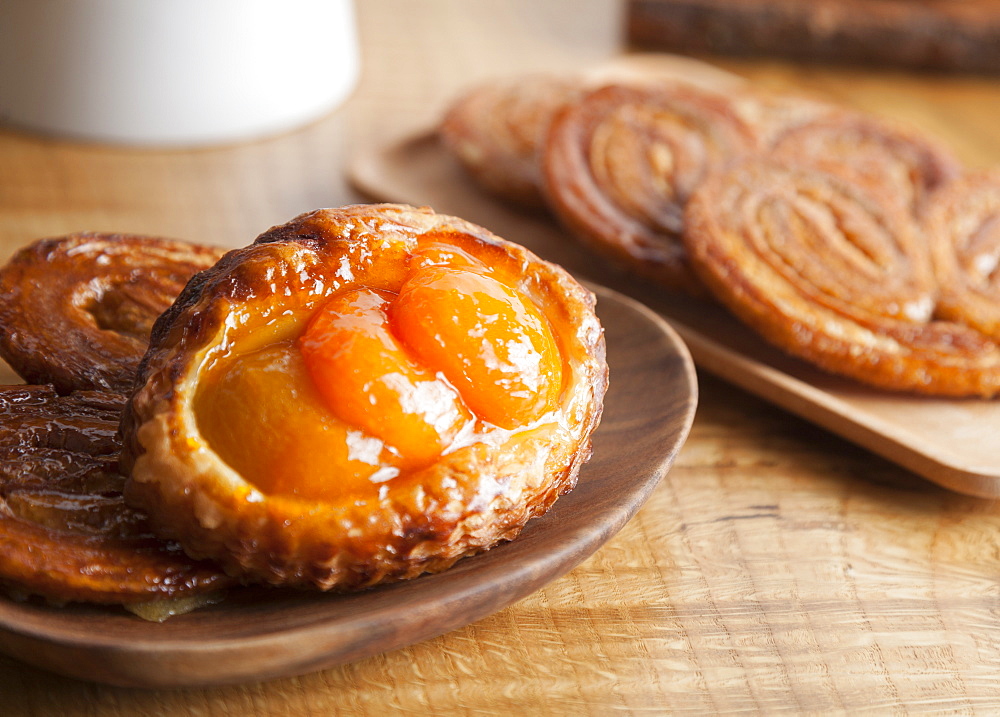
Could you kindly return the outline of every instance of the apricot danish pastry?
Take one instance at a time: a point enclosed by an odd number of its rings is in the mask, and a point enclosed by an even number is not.
[[[687,210],[687,245],[694,267],[719,300],[773,343],[830,371],[884,388],[947,396],[994,396],[1000,389],[1000,346],[968,325],[934,319],[937,288],[927,244],[920,238],[907,211],[896,201],[842,175],[795,163],[756,157],[708,179],[693,195]]]
[[[607,380],[602,329],[593,310],[593,296],[560,269],[466,221],[400,205],[372,205],[315,211],[272,229],[195,278],[155,326],[123,424],[127,500],[148,513],[159,533],[180,540],[189,554],[216,559],[232,574],[277,585],[351,589],[446,569],[458,559],[516,536],[528,519],[541,514],[574,485],[599,418]]]
[[[563,108],[553,121],[545,147],[543,166],[546,192],[553,210],[574,233],[631,269],[670,288],[700,293],[700,287],[690,270],[682,242],[684,207],[690,194],[709,172],[756,147],[756,135],[737,115],[733,105],[717,95],[681,85],[663,84],[643,87],[606,86]]]
[[[122,497],[123,477],[118,474],[119,440],[115,437],[125,398],[114,393],[82,392],[60,397],[48,386],[0,386],[0,583],[16,594],[37,594],[57,602],[135,603],[203,594],[233,583],[215,567],[190,560],[176,543],[168,543],[153,537],[140,514],[125,505]]]
[[[0,354],[27,383],[52,384],[62,395],[75,390],[131,391],[137,365],[145,351],[153,320],[171,303],[192,274],[213,265],[221,254],[221,250],[164,239],[142,236],[90,233],[79,233],[60,238],[41,240],[17,252],[0,273]]]

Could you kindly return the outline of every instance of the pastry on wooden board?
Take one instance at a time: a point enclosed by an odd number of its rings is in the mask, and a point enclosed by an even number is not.
[[[688,206],[686,244],[694,267],[719,300],[772,343],[827,370],[881,388],[940,396],[993,397],[1000,391],[1000,345],[955,315],[948,321],[938,319],[935,310],[939,289],[928,242],[897,198],[839,174],[780,158],[754,157],[708,179],[695,192]]]
[[[728,158],[769,143],[788,129],[831,112],[829,105],[811,99],[753,88],[736,76],[691,59],[672,56],[636,56],[627,63],[610,63],[569,75],[532,75],[481,82],[451,102],[438,130],[443,146],[458,159],[480,187],[515,204],[549,207],[577,236],[627,267],[669,288],[697,294],[703,291],[687,265],[681,241],[683,202],[700,177]],[[582,118],[592,112],[633,112],[648,101],[646,120],[633,119],[632,136],[626,136],[629,120],[605,115],[608,125],[619,122],[615,132],[588,126]],[[628,103],[627,108],[611,108],[613,101]],[[624,155],[609,160],[608,152]],[[627,140],[612,141],[623,133]],[[649,131],[658,122],[661,129]]]
[[[179,540],[190,555],[213,559],[244,580],[321,589],[351,589],[443,570],[460,558],[516,536],[528,519],[546,512],[559,495],[571,489],[590,450],[590,437],[599,420],[607,379],[602,329],[593,311],[593,296],[562,270],[466,221],[403,205],[373,205],[315,211],[274,228],[195,278],[156,324],[123,424],[127,501],[147,513],[158,534]]]
[[[150,531],[142,515],[125,505],[122,494],[125,478],[118,473],[119,440],[117,434],[124,396],[88,390],[61,397],[49,386],[0,386],[0,585],[17,596],[39,595],[52,602],[78,601],[120,604],[152,603],[200,596],[217,591],[234,582],[213,565],[189,559],[177,544],[159,540]]]
[[[771,341],[824,368],[882,388],[935,395],[991,397],[996,394],[993,343],[1000,333],[1000,311],[993,279],[998,252],[993,250],[995,175],[969,174],[959,161],[932,136],[893,121],[796,94],[761,88],[748,83],[695,87],[641,73],[643,83],[609,74],[555,110],[539,150],[543,171],[543,193],[550,209],[576,238],[636,273],[670,290],[701,296],[714,295]],[[786,302],[790,285],[807,300],[804,306]],[[849,286],[851,296],[838,303],[830,298]],[[763,210],[748,199],[756,192],[762,196]],[[699,194],[699,207],[688,212],[687,202]],[[741,192],[745,204],[723,204]],[[739,249],[730,235],[752,242]]]
[[[77,390],[94,390],[124,393],[130,391],[138,363],[146,349],[149,332],[155,318],[167,308],[193,274],[214,264],[222,252],[218,249],[147,236],[89,233],[79,233],[59,238],[40,240],[18,251],[0,272],[0,354],[25,381],[34,384],[53,384],[62,395]]]

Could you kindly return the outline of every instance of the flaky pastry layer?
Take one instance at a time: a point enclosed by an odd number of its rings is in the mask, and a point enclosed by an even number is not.
[[[155,237],[87,232],[34,242],[16,253],[0,273],[0,354],[28,383],[53,384],[61,394],[84,389],[129,393],[154,320],[172,303],[192,274],[213,265],[222,252],[218,249]]]
[[[247,248],[229,253],[212,269],[197,276],[154,327],[150,349],[142,363],[138,386],[123,419],[123,466],[130,475],[126,493],[130,503],[146,511],[159,534],[177,539],[193,557],[210,557],[246,581],[327,589],[354,589],[444,569],[460,558],[516,536],[529,519],[545,512],[559,496],[572,488],[590,451],[590,437],[599,420],[607,379],[602,330],[594,312],[594,297],[561,269],[467,221],[401,205],[356,206],[311,212],[266,232]],[[396,478],[372,492],[329,501],[264,494],[226,464],[200,434],[194,404],[201,377],[215,358],[250,341],[267,341],[266,335],[293,335],[328,297],[348,287],[397,290],[414,251],[426,243],[453,245],[518,281],[514,288],[536,304],[550,324],[563,357],[564,387],[557,407],[546,421],[450,451],[429,467]]]

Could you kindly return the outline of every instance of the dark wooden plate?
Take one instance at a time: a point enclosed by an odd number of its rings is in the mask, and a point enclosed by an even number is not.
[[[412,644],[463,626],[517,601],[573,568],[619,531],[636,512],[666,472],[687,435],[695,412],[697,390],[693,365],[684,344],[663,320],[639,303],[597,286],[598,313],[605,326],[611,379],[602,422],[594,438],[594,456],[582,471],[577,489],[560,499],[548,514],[531,522],[517,540],[463,561],[445,572],[348,596],[260,589],[234,590],[224,602],[158,624],[146,622],[122,610],[81,605],[58,608],[0,598],[0,650],[26,662],[70,676],[121,685],[151,687],[196,686],[266,679],[305,673]]]

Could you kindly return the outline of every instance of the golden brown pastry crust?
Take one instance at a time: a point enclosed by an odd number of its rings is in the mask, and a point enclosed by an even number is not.
[[[732,104],[735,112],[754,132],[763,151],[769,151],[777,140],[800,127],[810,123],[822,121],[829,116],[844,112],[840,107],[810,97],[757,87],[748,85],[730,90],[724,96]]]
[[[117,473],[120,444],[116,435],[124,398],[113,393],[81,392],[59,397],[50,386],[0,386],[0,583],[16,594],[36,594],[56,602],[136,603],[216,591],[234,582],[213,566],[188,559],[177,544],[163,541],[151,535],[142,515],[124,505],[121,492],[125,479]]]
[[[557,111],[581,98],[586,92],[610,84],[642,86],[671,82],[681,83],[710,92],[729,93],[743,84],[742,78],[697,60],[653,53],[626,56],[579,72],[562,75],[534,74],[488,80],[468,89],[449,105],[439,127],[439,135],[445,148],[460,162],[481,187],[513,203],[533,207],[545,206],[541,164],[542,146],[546,139],[548,127]],[[757,120],[773,115],[748,104],[746,110]]]
[[[926,135],[893,122],[856,112],[841,110],[827,113],[813,120],[788,127],[772,140],[775,154],[799,163],[821,166],[829,171],[840,172],[898,202],[914,217],[921,216],[931,196],[961,174],[961,165],[948,151]]]
[[[687,246],[694,265],[712,292],[738,316],[776,345],[825,369],[883,388],[946,396],[994,396],[1000,389],[1000,346],[967,325],[933,319],[938,287],[932,272],[930,251],[907,212],[896,200],[838,174],[775,159],[754,158],[707,180],[695,193],[687,209]]]
[[[924,226],[934,254],[935,269],[941,289],[937,309],[938,315],[942,318],[969,325],[996,341],[1000,341],[1000,274],[997,270],[1000,262],[1000,169],[988,172],[970,173],[933,195],[926,212]]]
[[[123,425],[123,465],[131,473],[126,495],[132,504],[148,512],[159,533],[180,540],[191,555],[216,558],[233,574],[274,584],[349,589],[445,569],[460,558],[516,536],[529,518],[544,513],[558,496],[572,488],[590,449],[590,436],[599,419],[607,379],[602,330],[593,311],[593,296],[562,270],[466,221],[403,205],[373,205],[315,211],[267,231],[250,247],[227,254],[212,270],[198,275],[157,323]],[[414,249],[427,242],[454,243],[494,268],[518,276],[516,289],[536,303],[550,322],[564,358],[565,388],[558,406],[558,422],[543,429],[513,434],[492,447],[480,442],[449,452],[428,468],[400,476],[371,494],[340,501],[304,501],[292,496],[264,495],[227,466],[200,437],[193,405],[204,364],[221,347],[256,335],[254,324],[263,311],[289,316],[297,327],[332,293],[351,286],[398,290]]]
[[[443,144],[484,189],[512,202],[529,206],[543,206],[544,200],[540,190],[541,174],[538,153],[552,118],[559,108],[579,97],[582,92],[581,81],[577,78],[548,75],[530,75],[512,80],[487,82],[471,88],[453,102],[442,120],[439,131]]]
[[[169,305],[194,273],[212,266],[221,254],[220,250],[160,238],[117,234],[79,233],[59,238],[40,240],[17,252],[0,274],[0,354],[28,383],[53,384],[60,393],[82,390],[101,390],[125,393],[130,390],[154,320]]]
[[[734,106],[720,96],[683,85],[662,83],[643,87],[609,86],[593,91],[580,100],[563,108],[554,119],[546,142],[543,160],[545,188],[552,209],[575,234],[627,267],[671,289],[700,294],[702,290],[690,268],[681,239],[684,207],[691,193],[707,174],[757,146],[755,132],[736,115]]]

